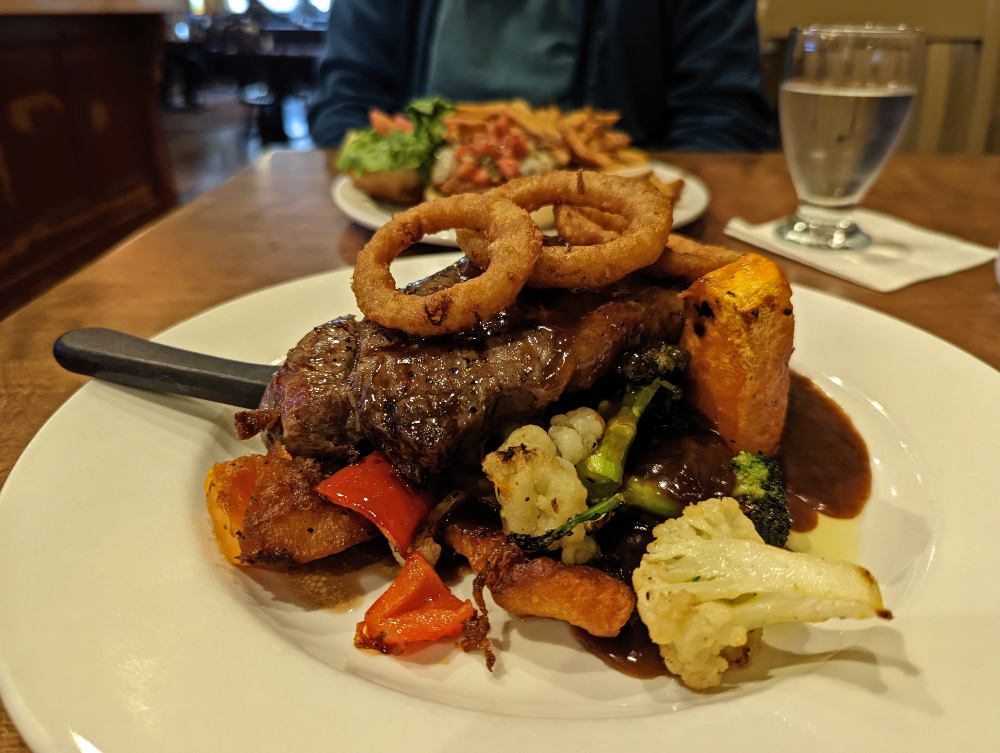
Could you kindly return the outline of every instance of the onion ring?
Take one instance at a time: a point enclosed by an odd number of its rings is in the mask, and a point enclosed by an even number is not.
[[[627,222],[620,216],[605,213],[585,207],[578,207],[562,204],[553,207],[554,224],[560,236],[571,245],[598,245],[618,238],[627,226]]]
[[[512,303],[530,276],[542,251],[542,234],[527,212],[505,199],[474,194],[462,194],[427,202],[397,214],[377,231],[359,255],[352,282],[358,305],[366,317],[386,327],[401,330],[412,335],[431,336],[460,332],[490,318]],[[488,239],[488,250],[495,262],[480,276],[426,296],[411,295],[398,290],[388,265],[399,253],[428,234],[450,228],[482,231]]]
[[[657,260],[666,244],[672,222],[671,201],[647,183],[613,175],[581,171],[575,172],[555,171],[512,181],[491,191],[487,195],[506,198],[530,212],[545,204],[566,204],[589,207],[624,217],[629,224],[621,237],[599,245],[545,246],[528,282],[529,286],[537,288],[589,288],[607,285]],[[467,229],[457,231],[459,245],[473,263],[485,269],[489,267],[491,257],[485,237]]]
[[[668,240],[668,247],[656,262],[642,270],[645,273],[664,278],[682,279],[690,283],[701,277],[738,259],[743,254],[724,247],[705,244],[685,236],[671,234]]]
[[[702,276],[736,260],[741,254],[721,246],[708,245],[682,235],[670,233],[665,251],[654,263],[641,269],[645,273],[659,277],[684,280],[690,283]],[[571,244],[600,243],[619,237],[619,228],[625,227],[625,220],[621,217],[582,207],[559,205],[553,209],[556,227],[560,235]]]

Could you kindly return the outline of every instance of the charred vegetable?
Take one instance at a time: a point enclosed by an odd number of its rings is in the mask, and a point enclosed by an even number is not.
[[[464,601],[453,595],[421,553],[412,551],[406,559],[400,574],[365,614],[365,619],[356,626],[355,646],[374,649],[387,653],[398,654],[409,643],[428,641],[461,634],[465,623],[476,617],[476,611],[469,599]]]
[[[418,528],[437,502],[431,494],[413,488],[396,472],[388,458],[379,450],[335,473],[316,487],[315,491],[334,504],[354,511],[375,524],[386,537],[400,562],[405,558]]]
[[[482,464],[483,470],[496,487],[497,498],[500,504],[505,533],[529,538],[546,536],[554,530],[563,528],[578,515],[587,513],[587,493],[572,464],[561,456],[557,446],[541,427],[529,424],[514,430],[497,451],[486,456]],[[597,553],[597,546],[587,538],[585,528],[575,523],[549,542],[559,548],[564,562],[575,564],[583,563]]]
[[[658,484],[653,480],[636,475],[631,475],[627,478],[622,491],[623,499],[628,506],[662,519],[677,517],[682,514],[684,504],[668,493]]]
[[[777,547],[784,547],[790,530],[790,517],[778,463],[761,452],[755,455],[742,450],[731,462],[737,481],[733,494],[743,512],[753,523],[764,542]]]
[[[734,452],[740,451],[776,453],[784,424],[790,376],[789,363],[793,342],[794,320],[790,286],[780,268],[770,260],[756,254],[749,253],[697,280],[683,292],[685,325],[680,344],[691,353],[691,362],[687,372],[687,398],[727,442]]]
[[[605,430],[597,449],[577,465],[577,472],[587,490],[588,501],[605,499],[620,487],[623,479],[625,459],[637,433],[639,420],[660,388],[662,380],[656,379],[648,385],[630,385],[623,396],[614,403],[607,401],[601,405],[601,412],[606,418]]]
[[[554,543],[560,539],[571,534],[578,525],[598,520],[615,510],[624,501],[621,494],[617,494],[573,516],[563,524],[541,536],[532,536],[520,534],[510,534],[508,538],[521,549],[528,551],[533,551],[547,549]]]
[[[620,359],[617,368],[617,373],[631,383],[647,383],[657,378],[671,377],[682,373],[690,362],[691,356],[689,352],[674,345],[662,342],[645,348],[628,350]]]
[[[680,401],[682,390],[669,381],[685,369],[691,356],[681,348],[665,343],[657,343],[646,347],[626,352],[618,363],[617,374],[627,382],[623,395],[617,399],[604,401],[599,408],[606,421],[605,430],[597,449],[577,465],[578,474],[587,488],[589,502],[605,499],[621,487],[624,475],[625,459],[637,433],[639,420],[652,405],[655,411],[671,411],[673,405]]]

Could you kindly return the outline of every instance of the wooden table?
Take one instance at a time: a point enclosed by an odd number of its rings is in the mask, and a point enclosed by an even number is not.
[[[330,202],[328,164],[322,153],[274,153],[221,186],[132,236],[112,251],[0,323],[0,485],[28,442],[57,407],[87,379],[62,371],[51,357],[51,345],[62,332],[83,326],[102,326],[147,337],[212,305],[266,285],[351,264],[371,233],[352,224]],[[896,157],[864,204],[925,226],[992,247],[1000,241],[1000,216],[996,211],[996,197],[1000,195],[1000,157]],[[790,261],[776,258],[790,279],[873,307],[922,327],[1000,369],[1000,291],[990,265],[919,284],[891,294],[876,293]],[[708,155],[678,154],[662,156],[705,179],[714,196],[707,216],[686,231],[709,242],[750,249],[722,234],[725,223],[736,214],[756,223],[792,212],[796,198],[781,155]],[[26,750],[0,707],[0,753]]]

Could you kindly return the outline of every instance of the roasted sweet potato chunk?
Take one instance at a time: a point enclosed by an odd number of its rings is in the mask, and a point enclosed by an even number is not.
[[[680,346],[690,351],[692,358],[688,371],[688,396],[694,406],[711,421],[735,454],[742,450],[774,454],[777,450],[786,415],[789,385],[789,360],[792,350],[794,323],[790,287],[778,265],[756,254],[745,254],[735,261],[699,278],[681,296],[684,300],[684,326]]]
[[[267,455],[250,455],[214,465],[208,474],[205,484],[208,508],[214,524],[214,532],[224,556],[234,564],[245,565],[268,562],[279,563],[304,563],[338,553],[378,535],[378,528],[354,511],[334,505],[313,490],[326,477],[319,462],[310,458],[292,458],[281,444],[274,444]]]

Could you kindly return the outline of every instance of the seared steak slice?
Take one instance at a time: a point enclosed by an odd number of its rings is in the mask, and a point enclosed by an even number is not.
[[[383,450],[402,474],[415,481],[446,468],[460,454],[498,430],[503,424],[540,415],[564,394],[588,388],[609,370],[627,345],[658,339],[676,340],[680,330],[680,309],[676,291],[634,280],[627,280],[596,292],[523,291],[516,304],[472,331],[439,338],[413,338],[363,319],[358,325],[360,352],[350,385],[361,429],[373,444]],[[478,274],[476,267],[459,264],[411,287],[408,291],[422,295]]]
[[[677,291],[631,277],[593,293],[524,289],[514,305],[470,331],[436,338],[415,338],[366,320],[343,317],[316,328],[293,348],[265,394],[260,410],[237,414],[237,430],[243,438],[264,430],[266,444],[281,441],[293,455],[352,462],[364,437],[388,455],[397,469],[413,482],[422,483],[428,475],[445,469],[464,451],[496,432],[504,424],[538,416],[565,394],[585,389],[608,372],[625,347],[651,340],[677,341],[682,324]],[[406,289],[410,294],[425,295],[482,273],[464,260]]]
[[[244,439],[263,431],[265,443],[270,447],[274,442],[281,442],[292,455],[327,459],[345,463],[353,462],[358,456],[357,448],[363,440],[349,392],[348,379],[354,368],[358,352],[357,323],[352,315],[337,319],[315,328],[290,350],[283,365],[274,376],[264,395],[259,410],[241,412],[236,415],[237,434]]]

